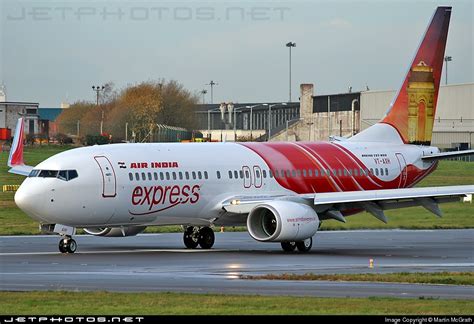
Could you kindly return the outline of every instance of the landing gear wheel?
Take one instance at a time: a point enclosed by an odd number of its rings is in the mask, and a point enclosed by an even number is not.
[[[284,251],[287,252],[291,252],[295,250],[297,246],[296,243],[297,242],[281,242],[281,246]]]
[[[75,240],[71,238],[71,239],[68,240],[68,243],[66,249],[67,253],[73,253],[75,252],[77,248],[77,244]]]
[[[196,234],[194,232],[194,227],[190,227],[187,227],[183,235],[183,240],[186,247],[187,248],[191,249],[195,249],[198,245],[198,238]]]
[[[198,237],[198,242],[202,249],[208,249],[212,248],[213,245],[215,240],[215,236],[213,230],[209,227],[203,227],[199,230]]]
[[[312,246],[312,239],[311,237],[303,241],[300,241],[296,242],[296,246],[300,252],[308,252],[311,250]]]
[[[77,244],[75,240],[71,238],[66,238],[68,237],[61,239],[59,243],[59,251],[62,253],[71,253],[71,254],[75,252],[77,248]]]

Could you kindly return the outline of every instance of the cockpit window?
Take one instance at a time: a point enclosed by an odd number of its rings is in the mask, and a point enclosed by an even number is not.
[[[52,178],[57,178],[64,181],[68,181],[78,177],[78,174],[76,170],[32,170],[29,175],[29,177],[33,177]]]
[[[50,170],[41,170],[38,176],[38,177],[49,178],[56,178],[58,174],[58,171]]]

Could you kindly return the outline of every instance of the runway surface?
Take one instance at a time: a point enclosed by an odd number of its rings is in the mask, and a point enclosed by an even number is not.
[[[390,296],[395,297],[424,297],[474,299],[474,287],[464,286],[355,282],[247,280],[239,279],[240,275],[254,275],[272,273],[338,273],[395,272],[474,271],[474,230],[443,230],[427,231],[383,230],[357,231],[318,232],[313,239],[313,248],[309,254],[284,253],[278,243],[259,243],[250,238],[247,233],[216,233],[216,242],[212,250],[188,250],[183,248],[182,234],[146,234],[135,237],[117,238],[107,238],[87,236],[77,236],[78,249],[75,254],[63,255],[58,252],[59,236],[22,236],[0,237],[0,290],[69,290],[73,291],[94,290],[121,291],[162,291],[206,293],[280,295],[338,297]],[[369,259],[374,259],[374,269],[369,269]]]

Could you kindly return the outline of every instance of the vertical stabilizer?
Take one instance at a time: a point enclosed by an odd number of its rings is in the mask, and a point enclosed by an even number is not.
[[[385,139],[392,141],[402,141],[407,144],[417,144],[430,145],[437,103],[442,70],[451,12],[451,7],[438,7],[435,11],[402,83],[384,118],[377,124],[352,137],[352,141],[369,141]],[[398,133],[399,137],[393,134],[392,128],[386,125],[392,126]]]

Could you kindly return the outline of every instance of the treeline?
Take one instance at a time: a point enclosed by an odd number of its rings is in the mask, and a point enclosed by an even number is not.
[[[197,127],[193,109],[199,98],[187,90],[176,81],[149,81],[134,85],[130,85],[119,91],[114,90],[113,83],[105,84],[105,89],[100,92],[98,106],[91,102],[81,101],[73,103],[70,108],[66,109],[57,117],[58,132],[70,135],[79,135],[82,139],[89,135],[99,135],[103,110],[103,132],[112,137],[112,141],[119,142],[125,139],[125,129],[128,122],[128,139],[131,140],[133,134],[135,141],[139,142],[147,139],[148,134],[155,129],[157,124],[165,124],[171,126],[181,127],[192,130]]]

